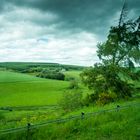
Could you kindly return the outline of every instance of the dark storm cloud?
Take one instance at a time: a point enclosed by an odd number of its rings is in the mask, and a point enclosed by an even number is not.
[[[0,0],[0,14],[6,11],[6,12],[10,10],[12,10],[12,6],[11,8],[9,1],[4,0]]]
[[[116,22],[119,17],[115,17],[117,12],[119,12],[122,6],[123,2],[123,0],[7,0],[7,3],[12,4],[18,6],[29,8],[34,8],[44,12],[50,12],[58,15],[59,19],[56,21],[60,29],[77,30],[84,30],[98,34],[104,34],[108,29],[111,24],[111,23]],[[133,10],[136,15],[138,15],[140,8],[139,10],[140,4],[140,0],[127,0],[128,10],[129,11]],[[33,19],[33,22],[35,22],[38,24],[43,25],[47,25],[46,19],[40,21]],[[4,8],[6,4],[6,1],[2,0],[1,6],[2,4],[3,6]]]

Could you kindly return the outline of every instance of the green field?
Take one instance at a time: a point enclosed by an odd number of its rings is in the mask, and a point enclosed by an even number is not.
[[[61,98],[64,93],[66,94],[70,90],[73,92],[74,90],[69,89],[68,88],[70,84],[70,80],[63,81],[59,80],[52,80],[43,78],[39,78],[34,76],[30,74],[26,74],[18,73],[13,71],[1,70],[0,73],[0,108],[5,107],[12,107],[12,112],[8,109],[4,110],[0,110],[0,131],[5,129],[14,128],[25,126],[29,123],[34,124],[43,123],[49,120],[53,120],[57,119],[68,118],[72,116],[79,115],[83,112],[86,114],[90,112],[95,112],[108,109],[116,108],[117,105],[126,106],[140,103],[139,93],[135,96],[129,99],[125,100],[124,99],[102,106],[97,105],[93,104],[88,106],[81,107],[67,113],[58,106],[58,102]],[[57,123],[31,130],[31,139],[36,140],[46,140],[44,139],[53,140],[93,140],[91,139],[100,140],[122,140],[126,139],[131,140],[135,140],[139,139],[140,129],[139,125],[140,115],[139,111],[140,111],[139,105],[135,107],[130,107],[123,110],[110,112],[105,113],[105,112],[95,116],[88,117],[84,119],[69,120],[64,123]],[[83,95],[92,92],[83,85],[80,80],[80,76],[81,70],[69,70],[64,72],[66,79],[73,78],[77,81],[79,85],[79,89],[75,89],[78,91],[82,91]],[[27,131],[24,131],[3,135],[0,134],[0,140],[19,140],[17,139],[26,140],[27,138]],[[140,86],[138,81],[134,84],[138,87]],[[58,108],[53,108],[53,105],[57,105]],[[43,108],[41,107],[48,107],[49,108]]]
[[[68,71],[64,72],[65,76],[65,79],[74,78],[76,80],[80,81],[80,73],[83,71],[75,70],[71,70],[73,71]]]
[[[0,105],[1,107],[8,106],[30,106],[45,105],[56,104],[58,100],[61,96],[68,86],[68,82],[64,81],[51,80],[47,79],[38,78],[33,76],[28,76],[30,75],[16,73],[14,72],[0,71]]]

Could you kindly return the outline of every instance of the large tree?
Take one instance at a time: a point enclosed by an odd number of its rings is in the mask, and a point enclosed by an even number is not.
[[[84,71],[81,75],[83,81],[89,88],[94,89],[94,93],[90,96],[95,100],[100,100],[101,95],[105,96],[102,98],[123,98],[127,96],[131,96],[134,88],[132,88],[132,84],[128,83],[128,78],[130,82],[130,78],[134,79],[138,79],[139,72],[134,69],[135,65],[139,65],[140,63],[140,17],[135,20],[128,20],[126,21],[124,20],[126,16],[125,3],[120,14],[119,24],[110,28],[109,34],[107,38],[107,41],[101,44],[101,43],[96,46],[98,47],[97,54],[102,63],[96,64],[92,67]],[[111,96],[113,97],[109,97],[109,95]]]
[[[121,66],[125,66],[130,67],[133,65],[134,67],[134,62],[136,65],[136,63],[140,64],[140,16],[138,19],[134,21],[130,20],[126,22],[125,22],[121,25],[113,27],[111,27],[108,37],[107,41],[102,44],[99,44],[98,46],[98,50],[97,52],[99,57],[102,61],[102,62],[106,64],[106,63]]]

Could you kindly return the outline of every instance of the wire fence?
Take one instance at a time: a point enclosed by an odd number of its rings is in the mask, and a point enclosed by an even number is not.
[[[33,110],[46,109],[56,109],[61,108],[57,105],[47,105],[43,106],[24,106],[10,107],[11,106],[0,107],[0,110],[10,111],[14,111],[27,110]]]
[[[46,115],[46,113],[47,115],[46,110],[53,111],[61,109],[61,107],[57,105],[47,105],[43,106],[23,106],[9,107],[11,106],[4,107],[0,107],[0,111],[7,111],[5,112],[11,111],[9,112],[18,111],[39,111],[37,110],[42,111],[44,111],[42,113],[34,114],[28,114],[27,117],[33,117],[37,115],[38,116],[42,115]],[[22,117],[18,117],[10,119],[9,118],[6,122],[11,122],[21,121],[23,117],[22,115]],[[5,121],[3,121],[1,118],[0,123],[4,122],[5,123]]]
[[[130,107],[140,107],[140,104],[138,103],[134,103],[136,104],[132,104],[124,106],[118,106],[114,108],[102,110],[94,112],[83,113],[83,111],[80,115],[76,115],[65,118],[58,119],[52,120],[48,120],[48,121],[36,124],[33,124],[27,123],[27,126],[20,127],[7,129],[4,130],[0,130],[0,135],[6,135],[4,134],[14,133],[26,130],[28,131],[32,129],[37,128],[44,126],[46,126],[50,124],[61,123],[70,121],[76,119],[82,119],[90,117],[88,116],[93,116],[99,114],[108,112],[117,111],[129,108]]]

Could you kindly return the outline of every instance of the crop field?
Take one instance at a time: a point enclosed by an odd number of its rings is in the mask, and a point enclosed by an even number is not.
[[[58,99],[60,98],[62,94],[66,89],[68,85],[68,82],[64,81],[62,81],[52,80],[39,78],[32,76],[29,75],[16,73],[14,72],[0,71],[0,107],[11,106],[31,106],[56,104]]]

